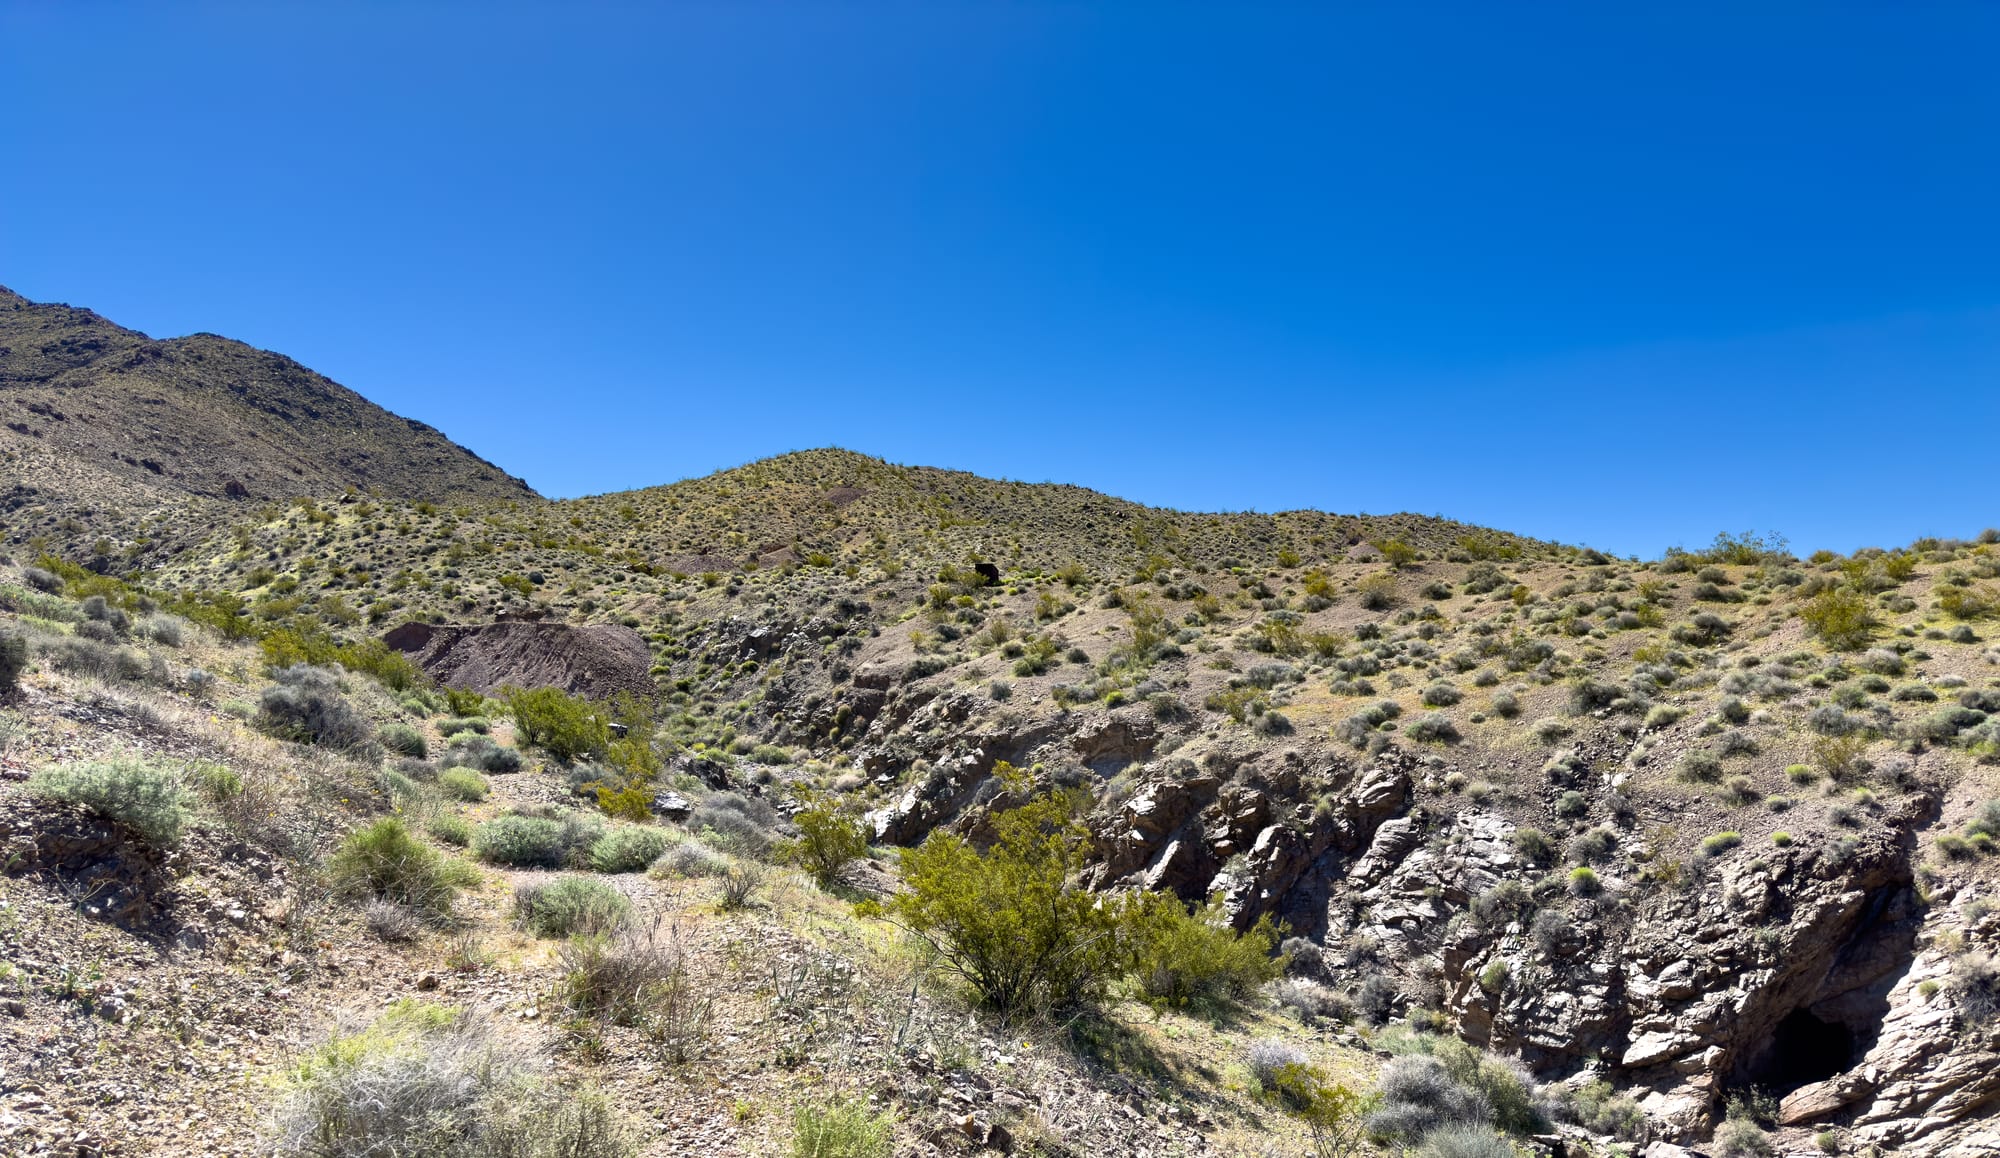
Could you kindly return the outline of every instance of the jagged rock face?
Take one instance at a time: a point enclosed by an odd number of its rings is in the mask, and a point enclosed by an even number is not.
[[[1923,946],[1896,973],[1883,998],[1886,1009],[1873,1042],[1848,1071],[1796,1089],[1781,1105],[1780,1120],[1788,1124],[1839,1122],[1849,1125],[1856,1140],[1902,1154],[1985,1155],[2000,1153],[2000,1125],[1992,1117],[2000,1105],[2000,1020],[1977,1021],[1953,1000],[1950,985],[1954,954],[1947,947],[1960,944],[1991,949],[2000,941],[2000,920],[1991,914],[1968,920],[1965,907],[1944,908],[1944,897],[1937,900]]]
[[[1287,923],[1295,932],[1312,936],[1325,928],[1327,904],[1348,864],[1368,848],[1389,819],[1409,805],[1410,778],[1395,760],[1358,766],[1341,758],[1284,753],[1269,770],[1261,764],[1233,762],[1228,753],[1212,752],[1200,767],[1185,759],[1147,767],[1139,788],[1113,812],[1094,821],[1101,858],[1093,879],[1097,887],[1137,886],[1170,891],[1192,901],[1220,891],[1234,924],[1244,928],[1267,913]],[[1283,802],[1314,797],[1317,804]]]
[[[1655,1128],[1692,1143],[1714,1128],[1726,1093],[1752,1085],[1782,1094],[1784,1124],[1846,1127],[1858,1141],[1913,1154],[2000,1154],[2000,1134],[1980,1124],[2000,1102],[2000,1026],[1968,1026],[1935,985],[1951,968],[1948,954],[1917,949],[1942,917],[1921,902],[1913,880],[1917,832],[1935,818],[1935,801],[1921,792],[1905,797],[1848,842],[1816,848],[1741,849],[1684,869],[1678,884],[1604,878],[1595,897],[1540,896],[1544,910],[1565,912],[1561,922],[1536,922],[1480,903],[1505,880],[1532,887],[1548,873],[1517,850],[1513,823],[1470,807],[1445,817],[1414,804],[1417,763],[1390,749],[1367,762],[1295,755],[1265,769],[1212,752],[1200,765],[1182,758],[1148,765],[1131,795],[1093,822],[1101,851],[1094,886],[1169,889],[1191,900],[1220,889],[1239,928],[1268,912],[1330,945],[1356,938],[1384,964],[1432,986],[1460,1035],[1497,1052],[1522,1056],[1548,1078],[1597,1071],[1638,1096]],[[2000,940],[1998,915],[1960,937]]]

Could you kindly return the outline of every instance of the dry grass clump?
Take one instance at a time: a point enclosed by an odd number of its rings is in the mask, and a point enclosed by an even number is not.
[[[636,1135],[607,1099],[590,1091],[563,1090],[542,1079],[529,1054],[500,1037],[491,1023],[462,1011],[405,999],[363,1028],[339,1031],[297,1061],[284,1078],[284,1098],[269,1127],[274,1152],[300,1158],[379,1158],[383,1155],[419,1154],[439,1158],[630,1158],[638,1149]]]

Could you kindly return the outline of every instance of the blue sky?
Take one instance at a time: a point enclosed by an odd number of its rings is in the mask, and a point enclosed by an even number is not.
[[[36,299],[70,301],[160,337],[207,329],[287,353],[396,411],[429,421],[554,496],[663,483],[790,449],[827,445],[1009,478],[1067,481],[1178,508],[1436,513],[1646,557],[1729,530],[1778,530],[1801,549],[1894,543],[2000,525],[2000,72],[2000,9],[1990,5],[1257,5],[909,4],[140,6],[11,3],[0,8],[0,282]]]

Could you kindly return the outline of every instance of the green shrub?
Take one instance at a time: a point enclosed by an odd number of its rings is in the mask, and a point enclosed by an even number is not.
[[[1715,1131],[1713,1144],[1718,1158],[1762,1158],[1773,1153],[1769,1134],[1754,1121],[1747,1118],[1729,1118]]]
[[[1517,829],[1513,837],[1514,847],[1525,859],[1534,864],[1545,864],[1551,859],[1555,851],[1554,841],[1540,829],[1528,827]]]
[[[1602,883],[1596,872],[1587,866],[1580,866],[1571,870],[1568,877],[1568,888],[1575,896],[1586,897],[1593,896],[1602,891]]]
[[[822,886],[828,886],[839,880],[848,866],[868,854],[868,829],[862,820],[829,794],[806,792],[800,795],[802,807],[791,817],[800,835],[785,848],[787,856],[811,873]]]
[[[522,759],[518,749],[501,746],[486,736],[477,734],[460,734],[446,750],[441,761],[445,767],[466,767],[492,774],[512,774],[521,770]]]
[[[803,1102],[794,1110],[791,1149],[792,1158],[890,1158],[893,1144],[893,1119],[887,1112],[875,1112],[865,1101],[836,1099]]]
[[[551,819],[510,814],[501,816],[478,826],[474,834],[472,849],[482,860],[517,867],[558,867],[563,863],[565,850],[562,825]]]
[[[1702,852],[1712,856],[1721,854],[1741,845],[1742,838],[1739,832],[1727,831],[1711,835],[1704,839],[1701,845]]]
[[[1609,1082],[1600,1079],[1572,1089],[1569,1095],[1570,1104],[1577,1122],[1593,1133],[1613,1136],[1630,1142],[1645,1138],[1646,1118],[1636,1101],[1629,1096],[1618,1094]]]
[[[1976,850],[1967,839],[1956,834],[1946,833],[1935,838],[1935,847],[1949,859],[1969,859],[1976,854]]]
[[[1713,750],[1703,748],[1690,751],[1680,760],[1676,775],[1683,781],[1697,783],[1713,783],[1721,780],[1723,768],[1721,759]]]
[[[596,871],[606,873],[622,873],[642,871],[662,855],[673,841],[667,832],[657,827],[634,825],[622,825],[613,828],[591,846],[588,854],[591,865]]]
[[[450,846],[463,848],[469,845],[472,837],[472,828],[468,821],[453,812],[439,812],[431,818],[427,825],[427,832],[435,839]]]
[[[20,679],[27,669],[29,660],[28,647],[26,637],[17,631],[0,632],[0,696],[10,696],[17,690]]]
[[[583,699],[569,695],[554,687],[512,692],[507,701],[523,742],[542,748],[553,758],[565,764],[580,759],[603,757],[612,739],[607,713]]]
[[[447,709],[452,716],[461,718],[480,717],[485,714],[486,699],[483,694],[475,690],[447,687],[442,690]]]
[[[347,897],[373,897],[434,914],[448,914],[460,889],[477,884],[478,874],[467,864],[443,855],[417,840],[400,818],[389,817],[354,832],[339,847],[329,863],[330,876],[336,890]]]
[[[1052,791],[992,817],[995,842],[983,853],[957,834],[935,829],[922,845],[902,851],[904,889],[890,904],[901,923],[937,948],[940,965],[969,985],[983,1003],[1007,1017],[1021,1013],[1071,1009],[1099,998],[1117,969],[1116,915],[1076,880],[1088,850],[1089,830],[1077,819],[1071,798]],[[1011,791],[1027,792],[1026,778],[1003,766],[998,772]]]
[[[421,760],[428,755],[428,746],[422,734],[408,725],[400,723],[388,723],[379,730],[378,737],[382,745],[392,753]]]
[[[1121,914],[1121,933],[1130,956],[1128,965],[1143,993],[1155,1002],[1178,1008],[1240,1000],[1262,985],[1283,975],[1287,959],[1273,953],[1284,932],[1267,915],[1240,936],[1227,922],[1219,894],[1192,911],[1173,893],[1145,892],[1131,899]]]
[[[209,762],[194,762],[184,770],[185,778],[198,794],[210,803],[219,804],[239,796],[243,789],[242,779],[237,773],[222,765]]]
[[[261,692],[256,725],[260,730],[282,739],[352,751],[365,750],[372,741],[372,730],[341,694],[337,675],[321,668],[299,664],[275,672],[277,683]]]
[[[587,876],[563,876],[552,881],[526,883],[517,888],[514,899],[514,918],[537,937],[558,938],[579,934],[602,934],[618,927],[630,916],[631,904],[622,893],[603,881]]]
[[[141,757],[123,756],[105,760],[57,765],[39,771],[29,778],[27,791],[41,798],[80,806],[97,815],[125,826],[150,845],[166,849],[178,843],[187,818],[183,792],[172,777]]]
[[[438,784],[446,794],[458,800],[471,802],[484,801],[490,790],[490,786],[484,777],[469,768],[455,767],[444,770],[438,777]]]
[[[490,722],[482,717],[456,717],[442,720],[436,725],[440,735],[448,739],[462,733],[487,734],[490,729]]]

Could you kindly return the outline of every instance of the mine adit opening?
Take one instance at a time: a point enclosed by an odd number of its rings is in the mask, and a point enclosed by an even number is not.
[[[1799,1008],[1789,1014],[1775,1027],[1770,1044],[1746,1074],[1750,1084],[1781,1094],[1830,1078],[1847,1071],[1858,1061],[1858,1044],[1853,1030],[1843,1024],[1823,1020],[1806,1008]]]

